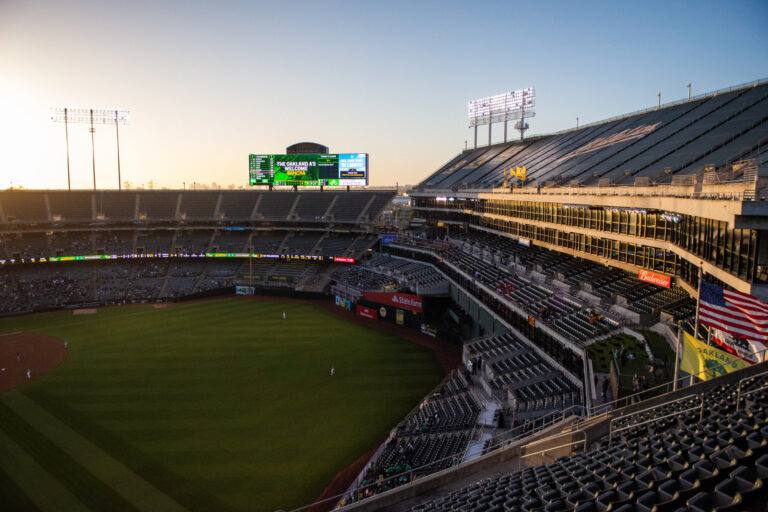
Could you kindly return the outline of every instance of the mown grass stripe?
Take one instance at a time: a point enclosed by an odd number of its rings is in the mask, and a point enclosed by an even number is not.
[[[36,391],[33,398],[39,404],[73,429],[118,459],[135,472],[191,511],[209,512],[229,512],[233,510],[201,487],[171,471],[168,467],[126,442],[86,416],[70,409],[64,402],[44,391]]]
[[[442,376],[438,365],[429,351],[393,336],[337,318],[311,304],[266,302],[236,299],[164,308],[111,308],[86,317],[60,313],[0,320],[0,330],[36,331],[70,341],[67,359],[55,370],[17,389],[72,429],[182,505],[196,511],[229,510],[288,510],[308,503],[318,495],[336,473],[385,436]],[[194,488],[170,492],[179,478]],[[328,373],[332,363],[337,371],[332,379]],[[55,404],[61,404],[71,415],[67,417]],[[100,509],[111,509],[108,501]]]
[[[163,493],[108,454],[37,405],[31,399],[19,392],[10,392],[1,396],[0,400],[20,417],[76,460],[104,483],[109,486],[139,510],[151,511],[162,510],[166,512],[184,512],[185,508]]]
[[[3,511],[45,512],[50,511],[73,512],[88,512],[87,508],[20,447],[0,429],[0,445],[4,448],[0,458],[0,496]]]
[[[57,512],[63,508],[58,500],[72,507],[71,510],[102,510],[105,504],[109,504],[110,511],[134,512],[138,510],[133,507],[114,491],[85,469],[75,460],[13,412],[10,408],[0,401],[0,430],[4,431],[4,439],[0,439],[0,444],[7,445],[13,450],[14,443],[34,460],[36,467],[28,464],[29,475],[24,478],[24,485],[37,485],[38,478],[42,478],[46,485],[40,485],[32,496],[42,501],[37,505],[46,511]],[[42,475],[49,473],[54,482],[58,482],[66,491],[62,492]],[[82,503],[83,508],[76,508],[77,501]],[[67,493],[78,500],[67,499]]]

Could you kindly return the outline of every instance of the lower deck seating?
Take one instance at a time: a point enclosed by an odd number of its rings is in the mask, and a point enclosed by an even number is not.
[[[510,473],[504,472],[477,481],[441,497],[429,499],[411,508],[410,512],[455,511],[473,512],[488,511],[594,511],[642,512],[660,511],[683,512],[740,511],[764,511],[768,487],[768,376],[764,375],[747,380],[741,391],[741,401],[735,384],[719,386],[704,396],[704,415],[699,407],[683,402],[668,404],[635,414],[614,423],[615,435],[606,437],[583,452],[558,459],[554,462]]]
[[[469,442],[472,430],[479,416],[480,408],[467,388],[467,383],[462,375],[455,375],[445,381],[438,390],[421,404],[420,408],[398,425],[395,436],[388,441],[383,450],[376,459],[370,462],[359,488],[352,492],[352,499],[356,500],[371,496],[409,482],[412,478],[444,469],[461,462]]]

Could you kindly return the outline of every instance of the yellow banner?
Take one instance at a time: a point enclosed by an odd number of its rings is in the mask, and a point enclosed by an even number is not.
[[[750,366],[750,364],[734,355],[697,340],[687,333],[684,333],[682,359],[680,364],[680,368],[687,373],[693,375],[702,380],[708,380]]]
[[[514,168],[512,167],[509,168],[509,178],[515,177],[524,182],[526,178],[527,171],[526,167],[515,166]],[[507,179],[507,175],[506,170],[504,172],[505,180]]]

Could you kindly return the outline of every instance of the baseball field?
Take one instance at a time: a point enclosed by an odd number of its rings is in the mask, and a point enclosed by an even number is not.
[[[31,367],[32,378],[0,395],[0,511],[262,511],[287,510],[311,503],[339,472],[377,444],[442,378],[443,373],[431,351],[394,335],[344,320],[313,304],[231,298],[166,307],[136,306],[99,309],[95,314],[73,315],[72,310],[0,320],[0,347],[21,334],[38,333],[68,343],[59,365],[43,375]],[[27,340],[16,359],[15,350],[2,352],[0,380],[39,359],[41,346]]]

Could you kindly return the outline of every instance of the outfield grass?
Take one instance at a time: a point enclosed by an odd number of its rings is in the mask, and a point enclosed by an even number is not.
[[[109,510],[270,511],[293,508],[313,502],[335,474],[387,436],[390,429],[442,378],[442,372],[431,351],[399,338],[339,319],[311,304],[229,299],[155,309],[149,306],[102,309],[95,315],[76,316],[63,312],[0,320],[0,332],[27,331],[56,336],[69,342],[69,354],[60,367],[16,389],[0,394],[0,492],[14,510]],[[332,363],[336,369],[335,377],[328,375]]]

